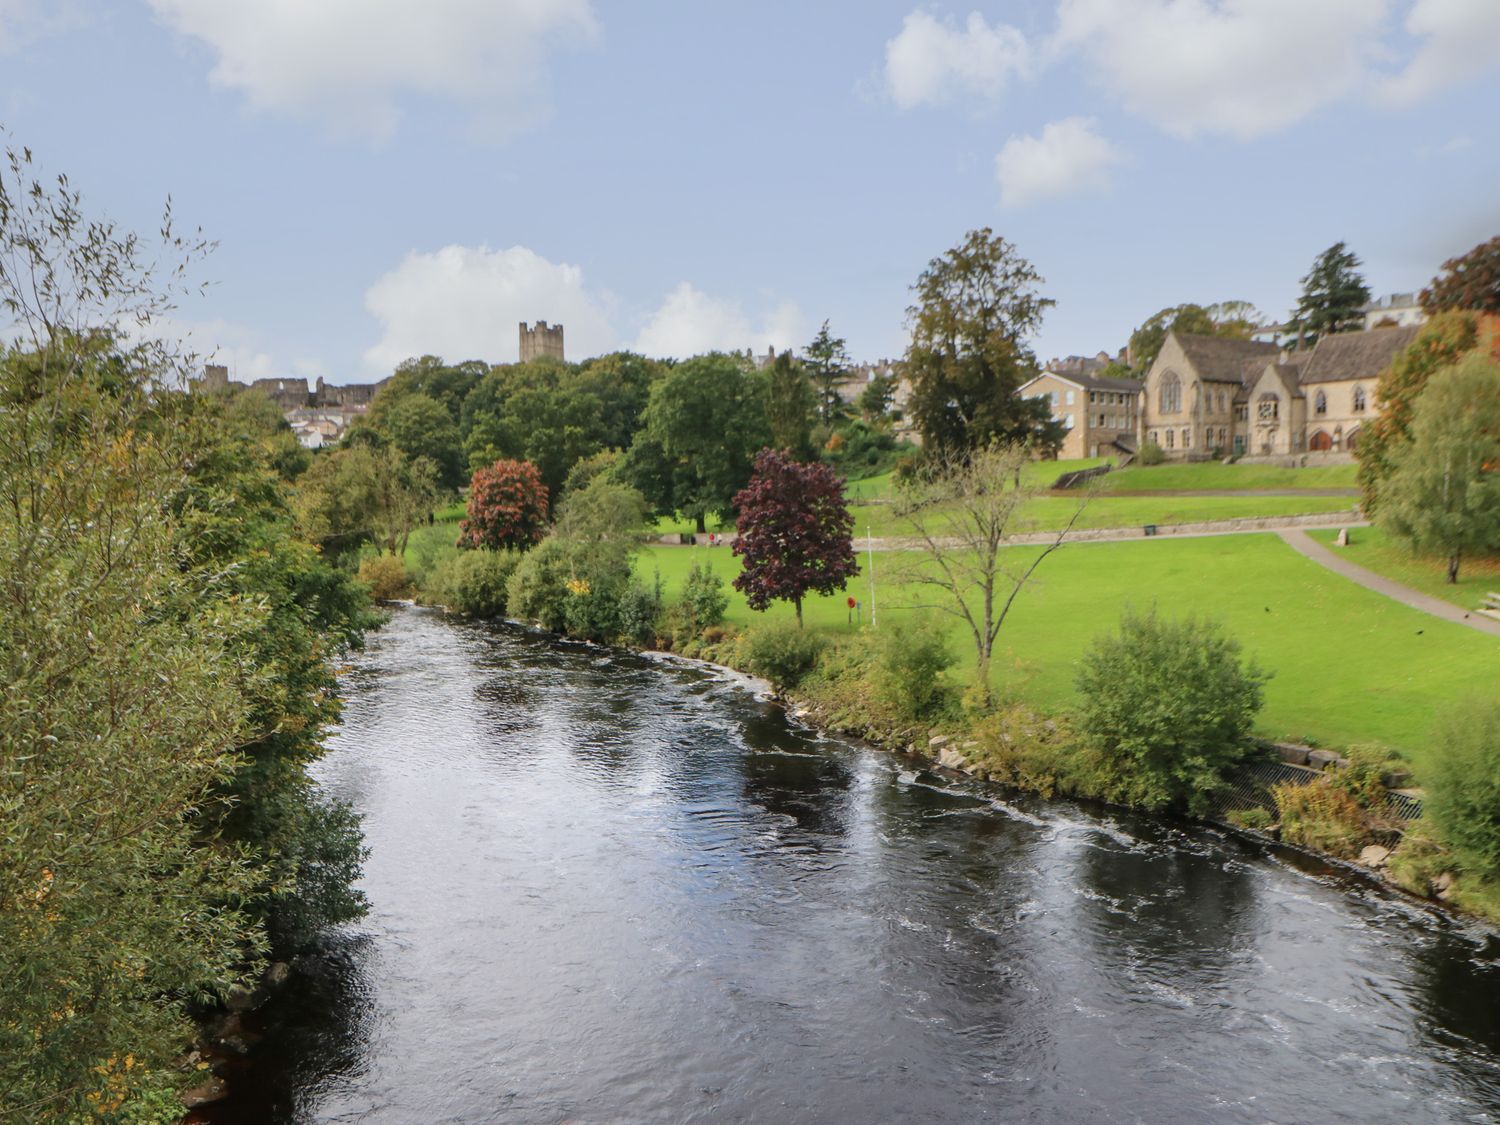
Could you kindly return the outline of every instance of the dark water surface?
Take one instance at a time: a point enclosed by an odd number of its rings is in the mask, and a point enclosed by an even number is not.
[[[1500,969],[1485,939],[1331,871],[1304,870],[1218,832],[1040,802],[1007,802],[997,789],[915,770],[909,761],[800,732],[736,682],[693,669],[448,622],[429,611],[403,610],[371,643],[347,683],[346,722],[320,772],[326,786],[365,814],[371,912],[274,1003],[260,1063],[219,1119],[388,1122],[1469,1121],[1500,1113]]]

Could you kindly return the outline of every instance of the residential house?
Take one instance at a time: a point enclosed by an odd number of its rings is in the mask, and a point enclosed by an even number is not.
[[[1016,392],[1026,398],[1042,397],[1049,401],[1053,417],[1068,430],[1058,455],[1065,459],[1077,459],[1135,452],[1137,440],[1137,414],[1141,384],[1139,380],[1086,374],[1066,374],[1056,371],[1045,371],[1024,385]]]

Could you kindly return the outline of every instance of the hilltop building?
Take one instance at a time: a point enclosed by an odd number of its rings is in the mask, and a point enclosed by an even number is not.
[[[1420,331],[1414,324],[1323,336],[1311,350],[1287,353],[1270,342],[1236,340],[1171,332],[1147,375],[1141,394],[1138,428],[1140,439],[1158,444],[1173,459],[1201,459],[1229,454],[1263,457],[1322,454],[1342,461],[1357,447],[1361,426],[1373,414],[1377,377]]]
[[[272,378],[258,379],[247,385],[231,381],[226,365],[208,364],[198,385],[200,389],[225,393],[233,387],[261,392],[275,402],[304,447],[311,448],[337,443],[354,419],[367,411],[376,393],[389,379],[373,383],[337,385],[327,384],[320,375],[311,388],[305,378]]]
[[[561,324],[550,326],[543,320],[539,320],[534,327],[528,327],[527,322],[519,322],[519,359],[521,363],[545,357],[565,363],[564,350],[564,330]]]

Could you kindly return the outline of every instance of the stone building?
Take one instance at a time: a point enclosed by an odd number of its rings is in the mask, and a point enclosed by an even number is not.
[[[1192,460],[1228,454],[1268,457],[1322,454],[1346,457],[1357,445],[1360,426],[1373,412],[1377,377],[1415,337],[1417,325],[1328,335],[1307,351],[1285,352],[1273,344],[1170,332],[1144,383],[1137,427],[1140,440],[1159,444],[1169,457]]]
[[[1068,430],[1059,452],[1061,459],[1076,459],[1134,453],[1137,441],[1137,414],[1141,383],[1134,379],[1047,370],[1019,388],[1017,393],[1024,397],[1042,397],[1049,401],[1053,418]]]
[[[536,359],[546,357],[565,363],[564,350],[564,330],[561,324],[549,326],[546,321],[539,320],[534,327],[528,327],[527,322],[519,322],[519,360],[523,363]]]

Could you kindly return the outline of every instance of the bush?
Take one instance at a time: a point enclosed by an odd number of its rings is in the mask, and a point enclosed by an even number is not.
[[[766,623],[747,634],[741,642],[741,656],[750,672],[768,680],[778,693],[794,687],[815,668],[823,648],[823,640],[792,621]]]
[[[1165,451],[1157,442],[1147,441],[1142,444],[1136,456],[1136,463],[1142,466],[1151,466],[1163,464],[1167,460]]]
[[[526,555],[515,569],[506,588],[512,615],[538,623],[544,628],[582,639],[612,642],[626,632],[621,607],[633,580],[629,552],[619,543],[582,543],[551,537]]]
[[[1078,677],[1080,729],[1116,776],[1117,798],[1152,810],[1172,806],[1200,816],[1207,811],[1212,794],[1223,785],[1227,773],[1250,755],[1247,737],[1263,699],[1264,673],[1241,663],[1239,643],[1223,635],[1214,623],[1191,618],[1167,622],[1153,611],[1142,617],[1127,610],[1117,635],[1101,635],[1084,656]]]
[[[658,624],[662,618],[663,604],[661,581],[658,573],[652,585],[648,587],[638,579],[631,579],[619,597],[619,631],[622,639],[634,645],[650,646],[655,644]]]
[[[371,599],[379,601],[389,601],[408,597],[411,593],[412,579],[402,560],[394,555],[381,554],[365,558],[361,563],[357,573],[357,580],[369,588]]]
[[[924,616],[915,620],[901,621],[878,635],[878,667],[881,687],[903,717],[916,720],[929,717],[947,702],[951,694],[940,675],[955,662],[946,633],[939,621]]]
[[[507,584],[522,558],[518,552],[475,550],[460,552],[443,559],[434,568],[423,593],[423,601],[442,606],[464,616],[485,619],[502,617],[507,611]]]
[[[684,583],[681,596],[674,610],[684,625],[695,635],[722,623],[729,599],[722,578],[717,575],[710,564],[694,562]]]
[[[1434,737],[1433,763],[1424,776],[1426,795],[1424,810],[1440,840],[1451,849],[1460,869],[1484,879],[1500,878],[1500,699],[1474,698],[1447,711],[1440,718]]]
[[[1354,796],[1342,786],[1321,779],[1305,785],[1282,784],[1273,787],[1272,792],[1279,810],[1282,840],[1344,859],[1356,858],[1370,834],[1365,810]]]
[[[1257,806],[1246,809],[1232,810],[1226,814],[1229,822],[1239,828],[1254,831],[1265,831],[1273,822],[1273,816],[1267,809]]]

